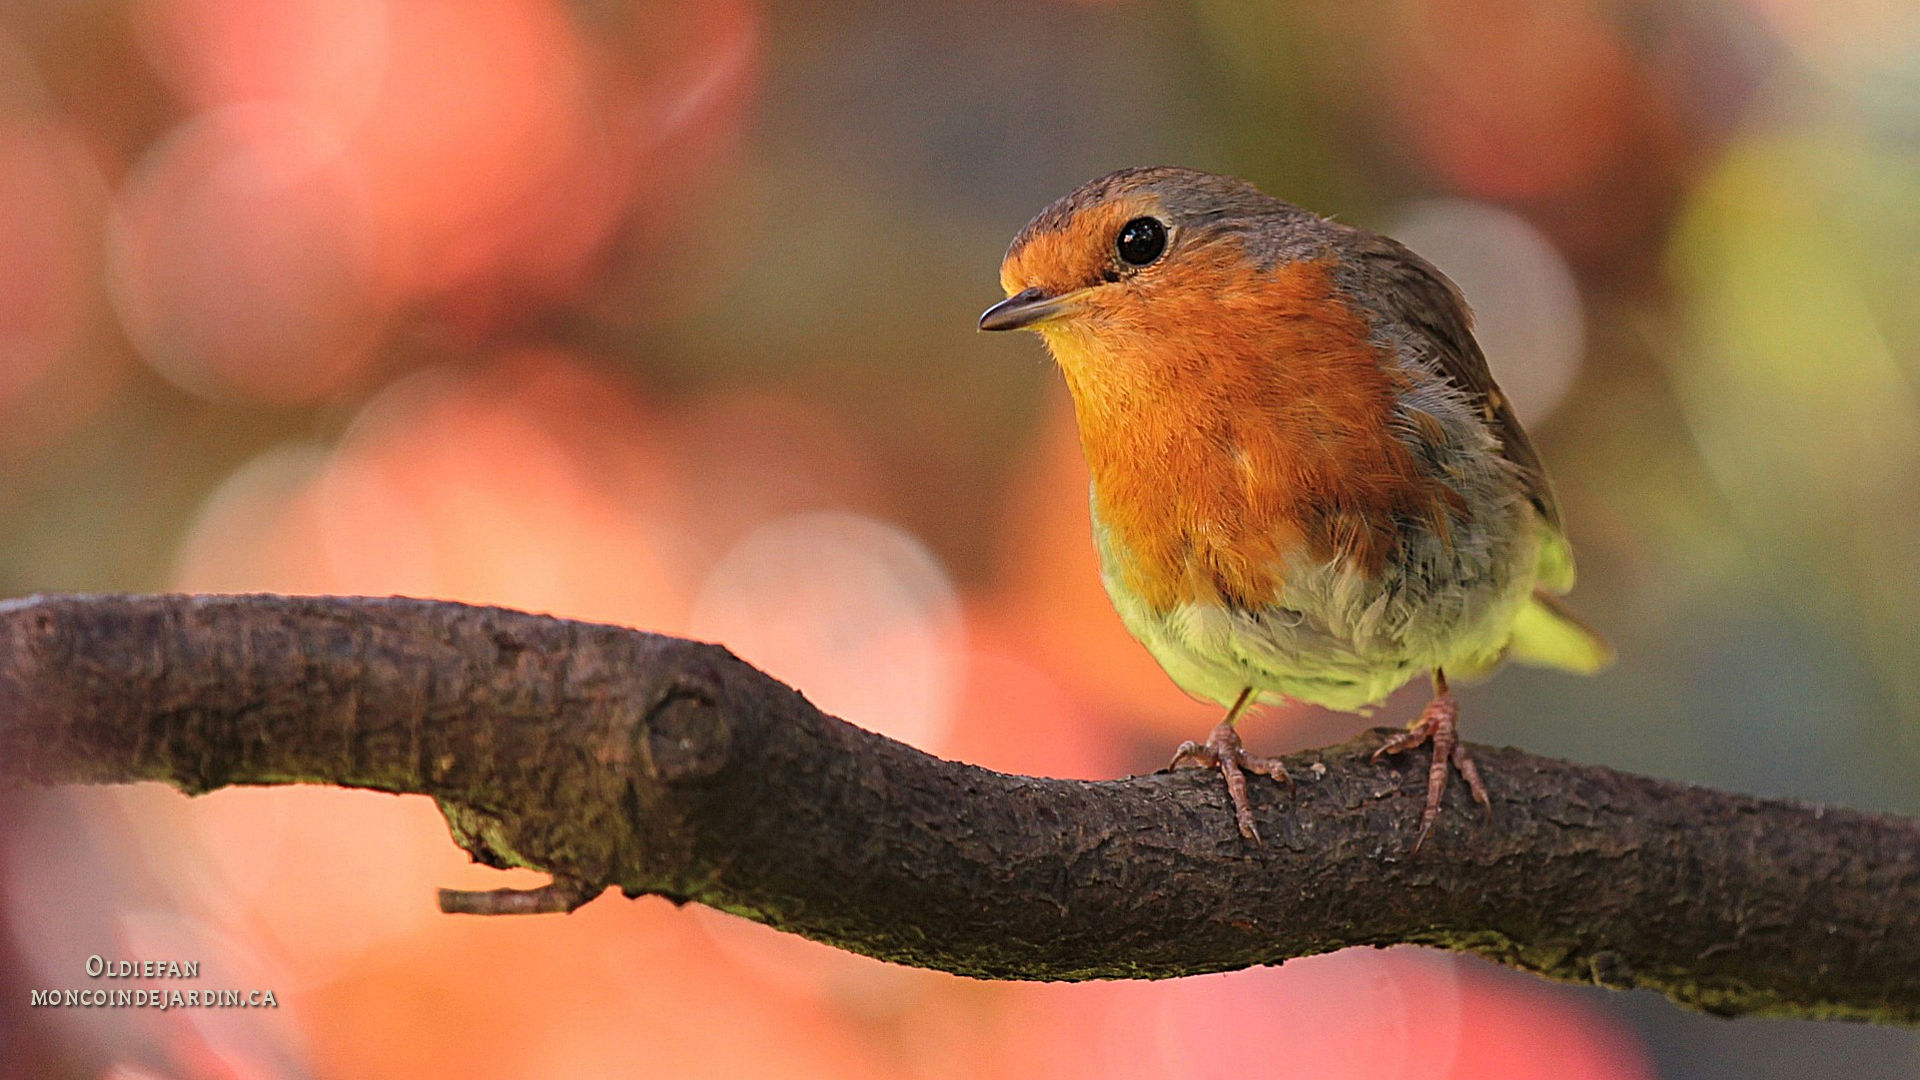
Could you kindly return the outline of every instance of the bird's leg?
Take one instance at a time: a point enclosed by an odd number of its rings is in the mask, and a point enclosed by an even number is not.
[[[1398,754],[1432,740],[1433,756],[1428,775],[1428,791],[1413,851],[1418,851],[1437,819],[1450,776],[1449,767],[1459,770],[1473,797],[1491,818],[1491,802],[1476,765],[1457,733],[1458,706],[1451,694],[1443,670],[1435,669],[1433,673],[1434,697],[1407,730],[1388,739],[1371,756],[1376,761],[1384,754]]]
[[[1245,773],[1252,772],[1286,782],[1291,793],[1294,783],[1280,759],[1246,754],[1235,728],[1235,722],[1254,700],[1254,689],[1248,686],[1241,693],[1222,721],[1212,730],[1204,743],[1188,741],[1179,746],[1166,771],[1197,767],[1218,769],[1225,779],[1239,830],[1249,840],[1260,842],[1248,797]]]

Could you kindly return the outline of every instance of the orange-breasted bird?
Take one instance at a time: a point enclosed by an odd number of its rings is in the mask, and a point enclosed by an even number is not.
[[[1392,239],[1328,220],[1232,178],[1176,167],[1128,168],[1091,181],[1044,209],[1012,241],[999,275],[1007,298],[983,313],[981,330],[1037,329],[1065,373],[1092,479],[1092,514],[1104,585],[1123,622],[1184,691],[1229,709],[1204,742],[1183,744],[1170,767],[1206,766],[1223,772],[1241,834],[1259,840],[1246,794],[1246,771],[1292,782],[1279,761],[1246,754],[1233,725],[1252,703],[1284,697],[1350,711],[1374,705],[1418,673],[1431,673],[1435,695],[1417,719],[1373,755],[1434,746],[1416,850],[1435,822],[1453,766],[1489,813],[1487,791],[1459,736],[1449,678],[1484,674],[1505,658],[1590,673],[1609,661],[1609,647],[1554,599],[1573,585],[1573,557],[1541,459],[1490,375],[1461,291],[1430,263]]]

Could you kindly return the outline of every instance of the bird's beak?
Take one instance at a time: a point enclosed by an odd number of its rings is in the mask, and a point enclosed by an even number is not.
[[[983,331],[1001,331],[1029,328],[1071,314],[1087,289],[1077,289],[1051,297],[1039,288],[1029,288],[994,305],[982,313],[978,328]]]

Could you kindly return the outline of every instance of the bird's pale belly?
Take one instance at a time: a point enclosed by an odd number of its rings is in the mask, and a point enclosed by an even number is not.
[[[1095,533],[1106,589],[1125,625],[1186,693],[1228,706],[1250,685],[1264,698],[1285,697],[1344,710],[1365,710],[1414,677],[1440,667],[1467,678],[1493,667],[1506,648],[1516,614],[1532,590],[1538,540],[1531,508],[1517,501],[1445,540],[1424,535],[1406,536],[1403,553],[1377,575],[1367,575],[1339,560],[1290,559],[1279,575],[1281,586],[1269,605],[1250,610],[1219,603],[1188,602],[1156,607],[1127,586],[1123,545],[1095,515]]]

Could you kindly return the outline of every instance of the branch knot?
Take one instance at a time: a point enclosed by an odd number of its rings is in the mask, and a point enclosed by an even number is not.
[[[672,785],[706,779],[720,772],[731,758],[732,730],[727,718],[716,705],[714,688],[684,679],[673,684],[644,718],[639,736],[642,760],[649,776]]]

